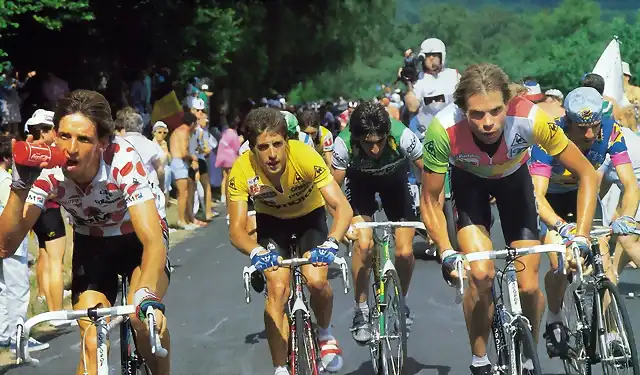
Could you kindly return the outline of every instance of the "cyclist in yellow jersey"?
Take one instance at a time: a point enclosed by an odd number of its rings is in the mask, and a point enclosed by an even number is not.
[[[300,245],[314,263],[302,268],[311,297],[310,302],[319,326],[318,338],[323,366],[329,372],[339,371],[342,366],[342,358],[338,343],[331,333],[330,326],[333,302],[333,294],[327,278],[328,269],[327,265],[333,262],[340,241],[348,229],[353,213],[346,198],[322,159],[313,149],[296,140],[287,140],[286,121],[278,110],[260,107],[250,112],[245,121],[251,151],[241,155],[232,166],[228,181],[228,210],[230,218],[230,238],[233,245],[243,253],[250,256],[252,264],[260,271],[264,271],[268,292],[265,308],[265,327],[276,375],[289,374],[286,367],[287,357],[288,324],[284,309],[289,294],[290,272],[289,268],[277,269],[278,257],[290,258],[289,244],[292,234],[296,235]],[[257,241],[251,238],[246,230],[248,203],[249,196],[254,200],[257,226]],[[335,211],[332,229],[327,229],[325,203]]]
[[[332,162],[332,155],[334,147],[333,136],[331,132],[320,124],[321,120],[319,112],[312,110],[304,110],[303,112],[297,115],[301,130],[310,136],[313,141],[315,149],[323,158],[327,166],[330,167]]]
[[[488,196],[494,196],[501,218],[501,224],[506,243],[515,248],[539,245],[536,205],[532,181],[526,164],[531,146],[538,144],[576,174],[579,180],[577,232],[588,237],[594,213],[598,182],[597,173],[581,152],[544,111],[526,99],[513,95],[509,88],[509,78],[498,66],[491,64],[478,64],[467,67],[454,93],[454,103],[437,114],[428,129],[424,140],[421,214],[430,235],[436,244],[442,263],[443,278],[451,284],[459,276],[453,269],[453,262],[460,257],[450,244],[443,209],[438,199],[444,185],[445,174],[451,166],[451,186],[458,215],[458,242],[462,253],[476,252],[493,248],[489,233],[491,214]],[[463,306],[472,352],[472,364],[470,368],[473,375],[492,374],[492,368],[487,356],[486,347],[493,315],[491,285],[495,274],[492,262],[473,262],[470,268],[470,287],[465,290]],[[538,340],[540,323],[544,308],[544,297],[538,285],[539,256],[532,255],[519,258],[522,264],[518,279],[524,313],[531,322],[534,339]],[[532,365],[530,360],[525,360],[525,368]]]

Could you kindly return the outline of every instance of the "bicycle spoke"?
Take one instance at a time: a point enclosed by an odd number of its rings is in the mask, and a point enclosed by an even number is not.
[[[383,330],[380,337],[384,356],[383,366],[385,374],[394,375],[400,375],[406,356],[406,346],[407,338],[405,308],[401,287],[396,270],[388,270],[384,277],[385,293],[384,304],[380,307],[383,309],[384,323]]]

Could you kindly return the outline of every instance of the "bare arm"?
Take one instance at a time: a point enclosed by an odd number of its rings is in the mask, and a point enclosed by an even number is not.
[[[248,208],[248,203],[245,201],[228,201],[227,206],[229,217],[229,234],[232,245],[238,249],[242,253],[248,256],[250,255],[252,250],[260,246],[257,242],[253,240],[247,232],[246,227]]]
[[[4,259],[13,255],[35,223],[40,215],[42,211],[39,207],[29,204],[24,204],[30,191],[26,190],[15,191],[11,190],[7,204],[0,217],[0,247],[0,258]]]
[[[332,155],[333,155],[332,151],[327,151],[323,153],[323,158],[326,164],[329,168],[331,168],[332,162]]]
[[[320,189],[320,191],[325,201],[332,211],[333,221],[329,236],[341,241],[348,229],[353,217],[353,211],[347,199],[341,190],[340,187],[336,181],[333,181]]]
[[[443,251],[449,249],[453,249],[448,235],[446,219],[439,197],[444,188],[445,174],[438,173],[427,170],[423,170],[422,175],[421,200],[420,210],[422,219],[430,236],[436,245],[440,257]]]
[[[132,206],[128,208],[134,230],[143,247],[142,259],[140,267],[141,272],[139,288],[147,287],[155,293],[158,289],[158,284],[165,268],[167,251],[164,241],[164,237],[157,210],[154,199],[150,199],[142,203]]]
[[[419,158],[413,161],[414,165],[421,171],[425,170],[424,169],[424,165],[423,162],[422,157]]]
[[[165,163],[164,156],[163,154],[160,158],[156,159],[153,163],[153,165],[158,177],[160,189],[164,192],[164,187],[165,167]]]
[[[344,170],[336,169],[332,167],[331,170],[332,175],[336,183],[337,183],[339,187],[341,187],[344,181],[346,174],[346,170]]]
[[[532,175],[533,184],[537,203],[538,207],[538,212],[542,221],[550,227],[552,227],[560,220],[564,220],[558,215],[557,215],[549,203],[546,198],[549,182],[549,178],[544,176],[536,175]]]
[[[573,174],[579,178],[579,182],[577,202],[577,224],[576,235],[588,238],[591,229],[596,207],[596,199],[598,192],[598,186],[599,178],[598,174],[591,164],[573,142],[569,141],[567,147],[557,156],[562,164]]]
[[[638,208],[640,197],[640,190],[638,186],[638,182],[634,173],[633,168],[631,163],[617,165],[615,168],[619,178],[624,187],[621,200],[621,207],[620,214],[626,216],[635,217]]]
[[[413,85],[409,82],[407,85],[407,92],[404,99],[405,103],[406,106],[409,112],[413,113],[417,112],[420,107],[420,103],[414,91]]]

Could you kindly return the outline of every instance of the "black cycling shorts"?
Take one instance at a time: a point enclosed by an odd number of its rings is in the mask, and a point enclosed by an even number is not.
[[[203,174],[207,174],[208,172],[208,165],[206,161],[207,160],[199,159],[198,158],[198,163],[199,167],[198,169],[201,175]]]
[[[33,227],[33,230],[38,240],[40,249],[45,247],[45,242],[57,239],[66,236],[66,229],[60,207],[55,208],[50,208],[43,210]]]
[[[301,254],[323,243],[328,238],[328,232],[326,212],[324,205],[301,217],[289,219],[283,219],[261,213],[256,213],[257,241],[263,247],[270,250],[275,251],[284,258],[292,258],[291,245],[297,245],[291,242],[291,238],[294,233],[296,235],[297,243],[300,246]]]
[[[483,226],[489,231],[491,226],[492,214],[489,200],[491,195],[495,198],[500,217],[504,237],[507,244],[520,240],[539,240],[538,215],[532,180],[527,165],[523,165],[515,172],[508,176],[496,179],[488,179],[480,177],[456,167],[451,167],[451,187],[455,208],[457,212],[457,223],[458,229],[471,225]]]
[[[547,193],[545,197],[555,213],[566,221],[575,223],[577,219],[576,217],[577,205],[577,190],[561,193]]]
[[[81,294],[88,290],[96,291],[105,295],[113,306],[119,291],[118,284],[118,275],[125,276],[130,279],[134,269],[140,265],[142,260],[143,246],[135,233],[131,233],[117,236],[105,237],[97,237],[84,235],[74,232],[74,248],[72,260],[72,302],[75,306]],[[165,265],[165,272],[169,280],[171,274],[168,254]],[[162,225],[165,242],[168,245],[168,233],[166,222]]]
[[[347,179],[345,189],[345,193],[352,208],[355,216],[367,216],[372,217],[378,209],[378,205],[375,196],[378,192],[385,214],[389,221],[412,221],[417,220],[416,212],[413,207],[413,199],[410,191],[407,172],[405,168],[401,168],[394,173],[386,176],[372,176],[359,173],[351,173],[347,172]]]

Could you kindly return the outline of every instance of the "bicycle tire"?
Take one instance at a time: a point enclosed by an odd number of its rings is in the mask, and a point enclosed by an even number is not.
[[[120,324],[120,342],[121,370],[123,375],[151,375],[151,372],[136,348],[135,332],[128,317]],[[128,289],[128,279],[123,277],[121,281],[120,301],[121,305],[126,305],[127,303],[126,297]]]
[[[533,338],[533,336],[528,323],[521,317],[517,317],[513,323],[516,329],[516,333],[513,337],[514,349],[516,356],[516,375],[527,374],[523,369],[522,356],[518,354],[523,355],[531,361],[533,365],[533,370],[529,370],[528,374],[537,375],[542,375],[542,371],[537,351],[537,346]]]
[[[618,312],[617,323],[621,322],[624,330],[628,347],[628,358],[626,366],[632,370],[632,374],[636,375],[640,375],[640,369],[637,349],[635,344],[635,340],[628,312],[621,296],[616,286],[610,280],[606,279],[599,280],[596,287],[597,293],[594,293],[594,312],[592,316],[591,335],[591,344],[595,355],[595,350],[600,349],[601,345],[598,334],[601,329],[605,331],[606,327],[599,327],[598,320],[598,314],[603,315],[603,320],[606,320],[601,303],[603,303],[605,293],[608,292],[611,298],[609,308],[615,303]],[[605,366],[607,364],[600,358],[602,365],[604,374],[609,374]]]
[[[391,269],[386,271],[383,277],[385,287],[384,304],[385,308],[381,315],[384,316],[385,332],[380,337],[397,336],[400,341],[398,348],[399,352],[393,351],[389,340],[379,339],[379,348],[380,360],[378,370],[378,375],[400,375],[407,356],[407,332],[406,325],[405,304],[399,277],[395,269]],[[394,332],[389,332],[390,319],[387,314],[389,306],[395,305],[390,296],[386,291],[393,290],[398,299],[395,303],[397,318],[392,328]]]
[[[318,351],[316,339],[311,324],[310,318],[306,317],[304,311],[299,310],[294,313],[294,323],[295,327],[292,331],[295,336],[291,341],[294,346],[291,351],[292,368],[292,375],[319,375],[318,358]]]
[[[589,332],[588,323],[590,319],[586,316],[587,312],[585,307],[582,302],[583,298],[578,294],[587,290],[578,288],[578,291],[572,291],[568,287],[565,293],[563,310],[565,311],[563,323],[569,332],[569,337],[567,343],[569,350],[569,358],[562,359],[566,375],[591,375],[592,371],[588,348],[589,342]],[[578,332],[578,325],[585,327]]]

